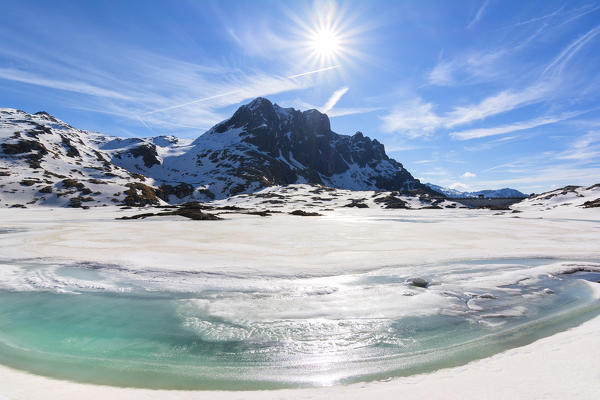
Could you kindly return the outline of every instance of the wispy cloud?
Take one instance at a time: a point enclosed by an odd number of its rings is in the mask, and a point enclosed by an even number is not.
[[[438,62],[427,74],[427,79],[429,84],[439,86],[451,86],[469,84],[475,84],[484,81],[493,80],[506,73],[506,68],[500,68],[499,63],[503,61],[510,49],[505,48],[480,51],[471,51],[453,58],[441,58]]]
[[[565,5],[562,5],[561,7],[554,11],[550,13],[540,16],[521,21],[510,26],[512,27],[516,27],[533,23],[545,20],[550,19],[559,15],[561,15],[565,9]]]
[[[382,130],[389,132],[396,132],[412,138],[429,136],[440,129],[454,129],[448,134],[455,139],[464,140],[504,134],[533,128],[558,122],[573,117],[581,113],[565,113],[539,117],[526,121],[507,123],[499,126],[483,127],[458,131],[457,127],[485,121],[491,117],[536,104],[557,105],[552,109],[563,108],[565,102],[559,102],[555,100],[567,99],[571,100],[590,92],[590,84],[577,78],[577,74],[573,72],[573,62],[578,53],[600,35],[600,24],[574,40],[548,62],[528,72],[533,80],[533,84],[519,85],[519,79],[507,82],[507,88],[487,96],[479,101],[464,105],[455,105],[445,112],[437,111],[440,107],[417,96],[412,100],[400,102],[382,117]],[[480,79],[495,79],[499,76],[497,71],[503,70],[498,63],[515,51],[522,48],[520,44],[481,53],[473,52],[458,58],[440,61],[427,75],[428,83],[439,86],[451,86],[461,83],[476,82]],[[594,8],[587,8],[582,11],[565,13],[572,18],[576,15],[591,12]],[[542,20],[559,15],[563,12],[562,8],[552,13],[538,18]]]
[[[431,163],[437,161],[437,160],[430,159],[428,160],[423,160],[415,161],[414,164],[424,164]]]
[[[600,25],[598,25],[571,43],[558,55],[551,62],[543,71],[543,75],[555,76],[562,73],[566,65],[580,50],[600,33]]]
[[[433,108],[433,104],[424,102],[419,97],[414,99],[397,105],[387,114],[381,117],[382,123],[382,130],[390,133],[394,132],[401,133],[411,138],[427,136],[444,123],[444,119],[435,113]]]
[[[338,102],[342,97],[342,96],[348,92],[349,88],[348,87],[344,87],[339,89],[334,92],[323,106],[320,111],[323,113],[326,113],[330,111]]]
[[[517,174],[511,174],[508,172],[503,172],[498,179],[488,179],[475,182],[478,187],[516,187],[526,192],[540,189],[555,188],[566,185],[588,185],[598,181],[598,176],[600,176],[600,167],[582,167],[578,165],[558,163],[554,165],[541,167],[534,165],[527,170]]]
[[[330,117],[338,117],[351,115],[362,114],[368,113],[381,110],[383,107],[366,107],[344,108],[339,108],[339,107],[331,110],[326,114]]]
[[[574,10],[573,11],[570,16],[561,23],[562,25],[567,24],[573,21],[586,15],[594,12],[600,10],[600,6],[596,4],[588,4]]]
[[[475,104],[464,106],[455,107],[447,116],[447,127],[452,127],[484,119],[488,117],[516,109],[523,106],[539,102],[546,98],[553,88],[553,83],[542,82],[517,91],[506,90],[486,98],[480,102]]]
[[[460,176],[463,178],[467,178],[465,179],[472,178],[476,177],[476,174],[468,171],[464,173]]]
[[[444,168],[440,167],[437,167],[432,170],[421,173],[424,175],[431,176],[446,176],[450,175],[449,171]]]
[[[8,80],[18,82],[45,87],[95,96],[124,100],[132,100],[128,96],[109,89],[103,88],[82,82],[72,81],[65,81],[56,79],[41,77],[31,73],[14,69],[6,68],[0,68],[0,79]]]
[[[568,160],[591,161],[600,160],[600,131],[591,131],[579,137],[564,151],[559,153],[556,158],[560,160]]]
[[[421,149],[421,147],[416,145],[408,144],[404,144],[402,145],[398,145],[386,146],[386,151],[389,153],[398,152],[411,151]]]
[[[286,102],[287,106],[289,106],[304,109],[316,109],[323,113],[325,113],[331,118],[352,115],[368,113],[381,110],[381,107],[336,107],[340,99],[348,92],[349,88],[347,87],[342,87],[334,92],[328,99],[323,106],[318,106],[299,99],[296,99],[290,102]]]
[[[570,184],[581,185],[587,185],[599,182],[600,170],[600,131],[593,130],[577,136],[563,144],[562,149],[554,150],[546,150],[491,167],[486,169],[486,179],[476,181],[477,186],[482,187],[499,186],[515,186],[525,191],[532,191],[545,190]]]
[[[582,112],[572,112],[556,116],[551,116],[538,118],[526,121],[523,121],[505,125],[486,128],[481,128],[462,131],[458,131],[450,132],[449,134],[452,138],[460,140],[466,140],[498,135],[525,130],[534,128],[545,125],[556,123],[576,116],[582,114]]]
[[[480,21],[487,7],[489,6],[490,0],[485,0],[482,5],[481,5],[473,18],[467,26],[468,29],[472,28],[474,25]]]
[[[8,57],[14,67],[0,68],[0,79],[78,94],[78,97],[54,95],[54,100],[62,101],[65,107],[116,116],[144,129],[152,128],[174,132],[194,130],[195,135],[223,119],[221,109],[251,98],[310,88],[316,84],[315,76],[340,67],[336,65],[280,76],[264,72],[242,71],[224,64],[205,65],[192,63],[115,45],[113,53],[121,55],[113,57],[108,65],[98,66],[82,66],[79,58],[66,54],[58,58],[33,43],[24,42],[21,50],[0,45],[0,57]]]
[[[438,114],[434,109],[434,105],[419,98],[404,102],[399,104],[386,115],[381,117],[383,122],[382,129],[386,132],[397,132],[413,138],[427,136],[439,128],[452,128],[488,118],[488,117],[503,113],[544,100],[551,89],[551,84],[545,85],[539,84],[517,91],[506,90],[488,97],[477,103],[464,106],[457,106],[445,114]],[[467,131],[467,133],[472,133],[473,137],[487,136],[484,132],[477,130]],[[504,132],[497,128],[497,134],[509,132],[516,129],[506,127]],[[460,137],[459,132],[452,132],[453,137]]]

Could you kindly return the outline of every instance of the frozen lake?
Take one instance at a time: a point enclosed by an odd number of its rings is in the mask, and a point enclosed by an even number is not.
[[[196,221],[172,219],[117,221],[115,217],[141,212],[106,207],[92,210],[40,209],[0,210],[3,226],[0,235],[0,364],[13,369],[5,374],[38,384],[44,379],[21,371],[63,380],[47,384],[54,389],[75,390],[80,386],[64,380],[127,387],[195,389],[261,389],[318,387],[407,376],[468,363],[556,334],[599,314],[598,289],[600,216],[588,210],[560,209],[550,214],[534,211],[499,216],[487,210],[336,210],[320,217],[230,215],[223,221]],[[410,285],[415,277],[427,281],[427,287]],[[99,393],[108,390],[106,386],[93,386]],[[167,392],[159,391],[152,395],[160,398]]]
[[[600,313],[600,305],[592,285],[580,278],[595,278],[593,273],[560,274],[582,267],[600,268],[594,261],[534,259],[498,259],[375,268],[350,274],[277,274],[254,272],[223,273],[207,271],[144,269],[92,263],[4,262],[0,267],[0,363],[47,376],[90,383],[138,387],[190,389],[256,389],[327,385],[402,376],[458,365],[528,343],[575,325]],[[419,277],[429,282],[427,287],[414,286],[409,279]]]

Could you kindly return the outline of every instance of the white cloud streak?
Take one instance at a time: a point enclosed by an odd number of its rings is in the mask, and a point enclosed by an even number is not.
[[[322,113],[326,113],[330,111],[338,102],[342,97],[342,96],[348,92],[349,88],[348,87],[344,87],[335,91],[330,97],[320,110]]]
[[[381,110],[381,107],[360,107],[356,108],[336,108],[328,112],[327,115],[332,118],[334,117],[338,117],[358,114],[362,114],[376,111]]]
[[[124,100],[132,100],[127,96],[112,90],[99,87],[86,83],[73,81],[69,82],[60,80],[42,77],[26,72],[8,68],[0,68],[0,79],[8,80],[18,82],[45,87],[95,96]]]
[[[495,79],[505,73],[505,68],[498,68],[498,65],[508,53],[509,49],[499,49],[491,51],[472,51],[455,58],[447,59],[442,59],[428,72],[427,77],[429,84],[439,86],[453,86],[461,84],[472,84]]]
[[[439,127],[443,125],[443,117],[438,116],[434,111],[432,103],[424,103],[420,98],[404,103],[398,104],[391,112],[384,116],[380,117],[382,121],[382,130],[386,132],[398,132],[412,138],[427,136]]]
[[[590,131],[576,139],[569,148],[557,155],[556,158],[560,160],[596,161],[600,159],[600,131]]]
[[[582,112],[573,112],[555,116],[550,116],[499,126],[487,128],[482,128],[460,131],[450,132],[449,134],[453,139],[462,140],[466,140],[498,135],[525,130],[559,122],[576,116],[582,114]]]
[[[560,8],[553,12],[542,16],[533,18],[523,21],[517,23],[513,25],[512,26],[512,27],[516,27],[533,23],[548,19],[557,16],[561,15],[561,14],[565,8],[565,5],[562,5]]]
[[[381,118],[383,122],[382,127],[383,131],[400,133],[412,138],[427,136],[442,128],[454,128],[485,120],[490,117],[506,113],[529,105],[552,102],[557,99],[576,96],[582,91],[581,82],[575,79],[573,74],[566,74],[567,65],[571,64],[575,56],[587,45],[600,35],[600,24],[570,43],[545,66],[534,83],[518,89],[510,88],[489,96],[476,103],[455,106],[444,114],[435,111],[436,106],[419,98],[399,104],[391,109],[389,113]],[[427,77],[430,83],[440,86],[451,86],[468,78],[459,77],[459,71],[466,72],[466,76],[477,81],[478,77],[484,77],[487,73],[476,67],[478,63],[486,68],[495,65],[496,61],[513,50],[506,49],[485,53],[479,58],[477,54],[459,59],[439,62],[429,73]],[[566,113],[561,115],[543,116],[532,120],[517,122],[499,126],[450,132],[451,137],[461,140],[473,139],[529,129],[558,122],[579,115]],[[561,10],[557,10],[551,15],[558,15]],[[493,77],[494,72],[490,72],[489,77]],[[502,68],[489,68],[493,71]],[[549,14],[542,19],[550,18]]]
[[[171,110],[187,106],[198,103],[216,99],[223,97],[237,94],[243,91],[241,90],[236,90],[234,91],[228,92],[215,95],[187,102],[182,104],[176,105],[171,106],[159,109],[144,113],[141,115],[148,115]]]
[[[289,79],[293,79],[304,76],[322,72],[339,68],[341,66],[337,65],[332,65],[334,66],[330,66],[306,72],[296,74],[288,76],[287,78]]]
[[[536,103],[544,100],[547,94],[551,92],[551,85],[544,85],[538,84],[519,91],[504,91],[488,97],[478,103],[464,106],[457,106],[445,114],[439,114],[435,112],[433,103],[424,103],[420,97],[398,105],[389,113],[381,118],[383,122],[382,129],[386,132],[398,132],[413,138],[427,136],[439,128],[452,128],[488,118],[488,117],[507,112],[523,106]],[[473,137],[487,136],[477,130],[473,130]],[[458,132],[453,132],[453,137],[461,138]],[[516,129],[507,129],[507,133]],[[496,134],[504,133],[499,130]],[[482,136],[474,136],[478,133]]]
[[[485,9],[489,6],[490,0],[485,0],[476,13],[474,17],[471,21],[467,26],[467,30],[473,27],[474,25],[480,21],[484,13]]]
[[[457,107],[446,116],[446,127],[452,127],[469,123],[475,121],[486,119],[488,117],[513,110],[520,107],[542,101],[551,91],[554,85],[546,83],[542,83],[533,85],[519,91],[515,91],[507,90],[486,98],[479,103],[466,106],[461,106]]]
[[[543,75],[548,75],[555,76],[563,72],[565,66],[583,47],[597,36],[600,32],[600,24],[584,34],[579,38],[571,43],[556,57],[553,60],[543,71]]]
[[[223,108],[251,98],[304,89],[314,86],[317,82],[314,75],[338,68],[339,64],[286,76],[279,76],[266,73],[244,71],[224,65],[203,65],[178,60],[133,49],[114,46],[113,52],[122,56],[102,61],[108,64],[83,65],[79,58],[66,54],[59,58],[33,43],[22,42],[22,49],[0,45],[0,57],[9,57],[15,68],[0,68],[0,79],[15,82],[79,94],[79,96],[64,96],[58,91],[54,99],[66,107],[116,116],[148,129],[154,128],[173,132],[193,129],[195,135],[226,118],[218,111]]]

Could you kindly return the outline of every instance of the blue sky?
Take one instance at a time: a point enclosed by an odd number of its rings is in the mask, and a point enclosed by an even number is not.
[[[359,131],[384,143],[389,155],[403,163],[414,175],[424,181],[465,190],[512,187],[533,193],[567,184],[585,185],[600,182],[600,3],[592,1],[341,1],[51,1],[17,1],[3,3],[0,15],[0,107],[20,108],[29,112],[45,110],[76,127],[121,136],[153,136],[167,133],[192,139],[231,114],[238,106],[257,96],[264,96],[281,105],[303,109],[316,108],[329,114],[333,130],[346,135]],[[335,38],[335,50],[315,53],[314,33],[326,31]]]

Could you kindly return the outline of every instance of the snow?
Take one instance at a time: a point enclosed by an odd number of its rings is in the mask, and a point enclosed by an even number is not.
[[[538,212],[549,211],[553,214],[558,214],[582,207],[586,202],[596,200],[600,198],[600,185],[594,185],[587,187],[572,186],[554,190],[531,197],[513,206],[514,209],[521,211]]]
[[[282,214],[265,217],[228,213],[224,221],[199,221],[164,219],[117,221],[115,217],[143,212],[106,207],[87,210],[58,208],[0,209],[0,219],[9,233],[0,235],[0,250],[4,260],[28,258],[47,260],[92,261],[122,265],[133,270],[181,270],[315,275],[367,270],[388,265],[404,265],[416,273],[422,264],[492,258],[549,257],[588,260],[600,260],[600,208],[578,208],[579,203],[561,207],[564,202],[581,201],[597,195],[597,188],[583,189],[562,195],[562,191],[546,200],[539,199],[521,204],[521,213],[496,215],[496,211],[463,209],[423,210],[398,210],[333,208],[321,217],[300,217]],[[348,399],[395,398],[418,399],[474,398],[497,399],[568,398],[595,399],[600,388],[600,316],[578,327],[467,365],[387,381],[309,389],[244,392],[210,391],[210,397],[216,399]],[[8,399],[171,399],[205,399],[207,392],[145,390],[88,385],[45,378],[0,366],[0,395]],[[286,195],[295,199],[285,210],[302,205],[315,188],[308,185],[266,188],[260,194]],[[515,280],[521,272],[507,271],[491,280],[483,270],[477,278],[482,287]],[[257,205],[266,198],[245,195],[213,203],[243,206]],[[558,261],[535,269],[531,274],[554,273],[566,267]],[[358,193],[342,190],[335,201],[343,204]],[[62,284],[71,287],[84,284],[73,279]],[[3,272],[3,282],[10,282],[9,270]],[[547,201],[553,208],[535,205],[539,201]]]

